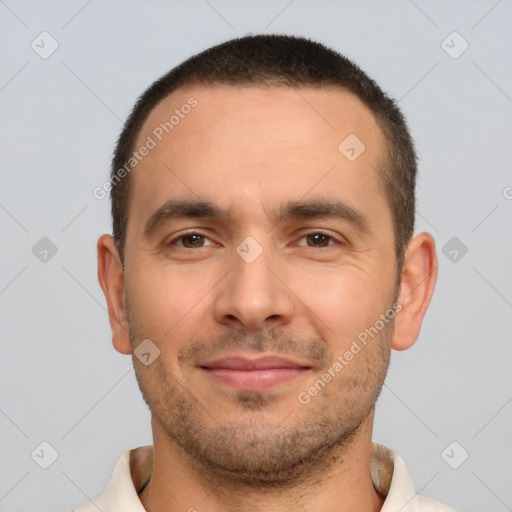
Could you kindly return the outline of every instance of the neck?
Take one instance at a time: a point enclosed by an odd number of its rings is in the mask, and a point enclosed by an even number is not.
[[[154,467],[151,479],[140,495],[140,499],[145,509],[151,512],[197,511],[202,512],[261,512],[270,510],[278,512],[301,508],[308,510],[320,510],[328,512],[346,512],[357,509],[362,512],[378,512],[382,507],[383,499],[374,489],[370,473],[371,441],[373,411],[355,435],[350,444],[334,448],[326,456],[332,463],[324,465],[320,471],[298,480],[277,487],[245,485],[207,470],[197,461],[168,438],[157,420],[152,419],[154,447]]]

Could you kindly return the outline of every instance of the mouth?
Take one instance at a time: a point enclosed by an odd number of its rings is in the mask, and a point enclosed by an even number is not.
[[[198,367],[210,378],[214,381],[239,390],[250,391],[259,391],[266,390],[291,381],[306,374],[312,367],[302,362],[276,355],[261,355],[233,354],[204,363]]]

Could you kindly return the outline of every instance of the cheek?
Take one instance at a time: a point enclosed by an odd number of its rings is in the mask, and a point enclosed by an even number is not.
[[[160,346],[161,350],[178,350],[176,341],[190,337],[201,325],[197,318],[205,318],[205,311],[208,307],[208,291],[212,288],[214,281],[203,273],[195,275],[182,269],[170,269],[168,266],[151,271],[149,263],[139,262],[138,268],[147,270],[135,275],[131,281],[130,292],[134,320],[140,335],[153,339]],[[173,343],[167,342],[173,339]]]
[[[347,268],[327,269],[322,272],[317,269],[312,273],[302,271],[296,273],[295,286],[291,287],[304,305],[304,311],[316,324],[326,339],[331,340],[333,344],[343,348],[349,340],[368,327],[373,325],[390,306],[392,295],[390,288],[389,279],[380,279],[370,272],[365,272],[360,268]]]

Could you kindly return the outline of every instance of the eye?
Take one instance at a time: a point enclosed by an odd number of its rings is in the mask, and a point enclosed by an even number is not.
[[[169,241],[166,245],[169,246],[176,246],[188,249],[196,249],[201,248],[208,245],[214,245],[209,238],[199,233],[191,232],[192,233],[183,234]],[[205,242],[207,241],[211,242],[208,244]]]
[[[315,232],[311,232],[303,236],[300,240],[306,240],[306,244],[298,244],[301,245],[306,245],[312,248],[322,248],[334,245],[336,241],[333,236],[323,232],[319,231]]]

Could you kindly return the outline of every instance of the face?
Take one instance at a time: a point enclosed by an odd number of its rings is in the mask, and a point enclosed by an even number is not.
[[[132,350],[147,338],[161,351],[148,367],[133,357],[139,384],[160,430],[205,466],[253,482],[277,482],[293,478],[317,465],[334,446],[348,443],[371,414],[387,370],[393,326],[396,275],[392,218],[378,175],[385,149],[384,139],[371,112],[350,93],[328,88],[244,87],[211,86],[207,88],[186,87],[171,94],[149,116],[136,142],[137,149],[152,139],[155,144],[133,171],[125,254],[124,290]],[[161,126],[176,113],[171,129]]]

